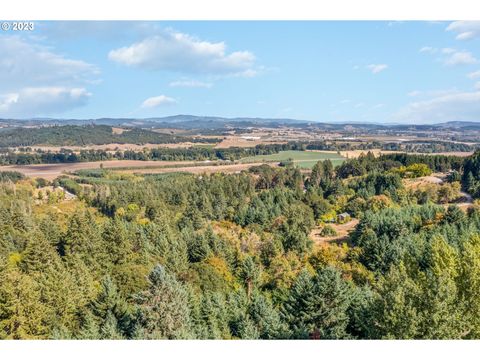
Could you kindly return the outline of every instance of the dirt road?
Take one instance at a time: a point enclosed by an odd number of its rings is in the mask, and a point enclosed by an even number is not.
[[[320,236],[321,228],[318,227],[314,228],[310,234],[310,237],[316,244],[321,245],[332,243],[340,244],[346,241],[350,232],[354,230],[357,225],[358,225],[359,221],[358,219],[353,219],[347,223],[341,224],[328,224],[336,231],[337,235],[329,237]]]

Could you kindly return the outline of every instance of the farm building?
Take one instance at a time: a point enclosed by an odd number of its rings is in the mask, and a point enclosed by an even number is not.
[[[345,212],[340,214],[337,217],[337,222],[339,223],[343,223],[347,222],[351,220],[351,217],[349,213]]]

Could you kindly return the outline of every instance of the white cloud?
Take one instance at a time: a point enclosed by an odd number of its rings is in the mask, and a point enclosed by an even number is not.
[[[98,83],[100,72],[97,67],[81,60],[71,59],[56,53],[52,49],[40,44],[39,38],[29,37],[28,39],[17,36],[1,35],[0,40],[0,114],[4,117],[21,117],[26,118],[40,116],[51,115],[64,112],[86,104],[91,95],[85,88],[85,86]]]
[[[210,88],[214,85],[212,83],[202,82],[202,81],[183,79],[185,80],[181,80],[170,82],[169,85],[171,87],[176,87],[195,88]]]
[[[167,105],[171,105],[177,103],[177,102],[178,101],[173,98],[163,95],[161,95],[157,96],[148,98],[142,103],[141,107],[144,108],[155,108],[161,106]]]
[[[453,31],[457,33],[456,40],[466,40],[475,38],[480,36],[480,21],[456,21],[451,23],[450,23],[446,29],[448,31]]]
[[[384,107],[386,105],[382,103],[380,103],[375,105],[371,108],[374,109],[379,109]]]
[[[252,78],[258,75],[259,73],[259,71],[258,70],[250,69],[246,69],[246,70],[236,73],[232,74],[232,76],[250,78]]]
[[[366,66],[373,74],[381,73],[379,72],[383,71],[388,68],[388,65],[384,64],[371,64]]]
[[[8,93],[0,96],[0,115],[11,117],[23,117],[44,116],[64,112],[86,104],[91,95],[85,88],[46,87],[29,87],[24,88],[17,92]]]
[[[456,50],[452,48],[442,48],[441,51],[443,54],[451,54],[456,52]]]
[[[475,83],[474,88],[478,90],[480,90],[480,81],[479,81]]]
[[[255,55],[248,51],[238,51],[227,53],[225,42],[214,43],[200,40],[192,36],[171,30],[166,30],[129,46],[111,50],[108,55],[110,60],[126,65],[151,70],[165,70],[189,73],[221,74],[241,74],[245,72],[246,76],[252,75],[251,71],[255,63]]]
[[[418,51],[421,53],[435,53],[439,50],[437,49],[429,46],[425,46],[423,47]]]
[[[445,59],[444,63],[451,66],[458,65],[467,65],[476,64],[478,61],[470,52],[466,51],[460,51],[452,53],[451,54],[451,55]]]
[[[455,94],[459,93],[459,90],[455,88],[449,88],[451,89],[433,90],[424,90],[426,91],[415,90],[408,93],[407,94],[408,96],[413,97],[421,97],[423,98],[444,96],[447,95]]]
[[[28,42],[17,36],[0,36],[0,91],[5,92],[15,91],[25,87],[54,86],[59,86],[68,87],[85,84],[98,80],[99,71],[95,66],[80,60],[70,59],[54,53],[49,49],[36,43]]]
[[[397,121],[418,122],[430,122],[463,121],[478,121],[480,118],[480,90],[473,92],[457,92],[432,98],[427,100],[414,102],[409,104],[393,116],[393,120]]]
[[[467,76],[471,79],[475,79],[480,78],[480,70],[473,72],[468,74]]]
[[[455,65],[468,65],[477,63],[478,61],[470,52],[463,50],[457,50],[453,48],[444,48],[440,49],[426,46],[419,50],[419,52],[424,53],[433,54],[440,53],[444,56],[440,60],[446,65],[454,66]]]

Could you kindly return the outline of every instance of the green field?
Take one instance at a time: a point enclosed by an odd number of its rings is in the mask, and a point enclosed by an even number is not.
[[[342,164],[345,158],[338,154],[334,153],[319,152],[309,151],[282,151],[276,154],[266,155],[260,155],[244,158],[240,160],[243,162],[260,162],[264,161],[271,162],[279,161],[293,160],[295,164],[302,168],[312,168],[317,161],[330,159],[334,166]]]

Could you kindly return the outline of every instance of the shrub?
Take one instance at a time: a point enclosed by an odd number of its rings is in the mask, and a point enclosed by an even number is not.
[[[325,237],[336,236],[337,234],[336,230],[330,225],[326,224],[322,229],[320,233],[320,235]]]

